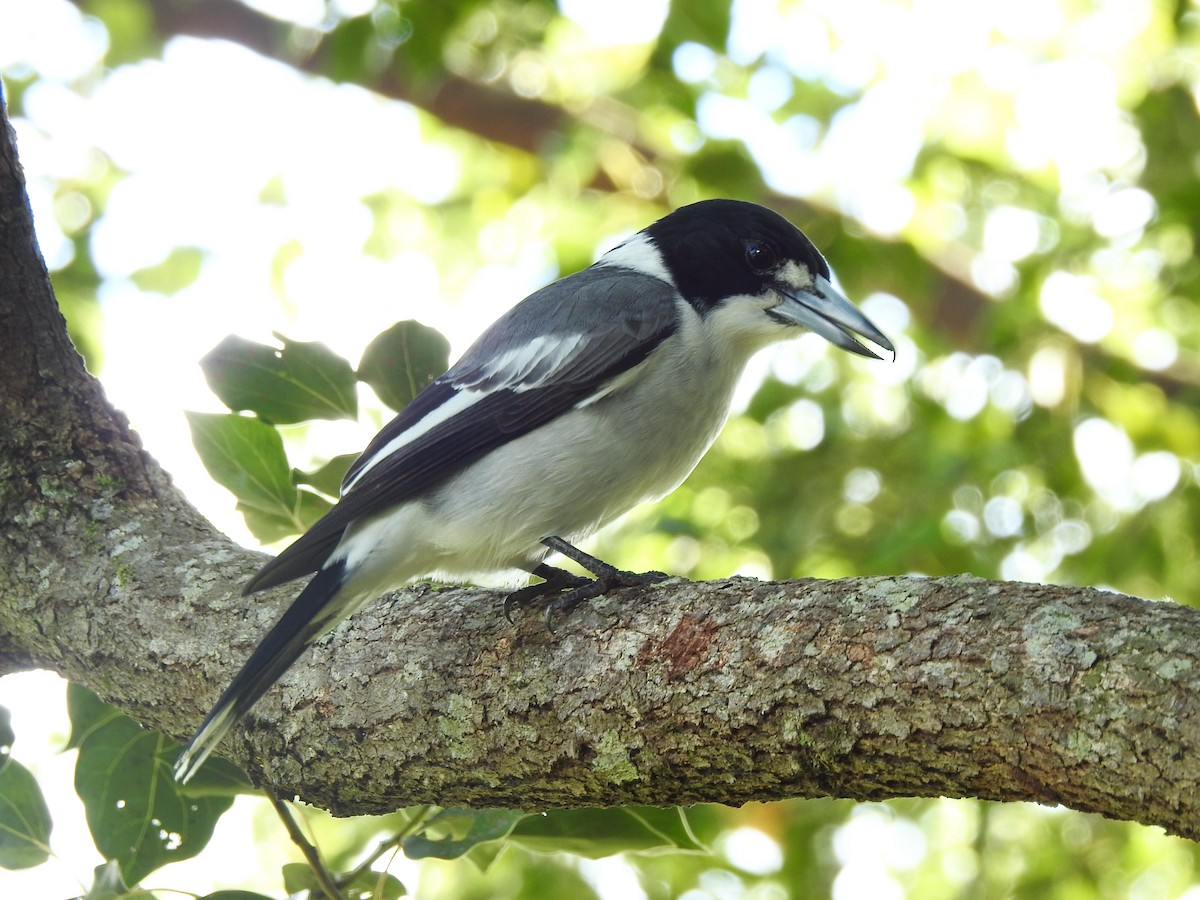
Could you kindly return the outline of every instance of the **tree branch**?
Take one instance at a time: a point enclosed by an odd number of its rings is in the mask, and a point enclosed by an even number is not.
[[[383,812],[417,802],[524,807],[745,801],[828,795],[863,799],[947,795],[1059,803],[1200,838],[1200,611],[1086,589],[1001,583],[956,577],[847,579],[842,581],[669,583],[602,599],[574,613],[551,635],[535,615],[511,627],[500,614],[500,595],[484,590],[416,585],[369,607],[308,654],[223,748],[257,779],[341,814]],[[181,737],[189,733],[294,591],[242,599],[237,590],[262,559],[219,535],[182,498],[104,398],[70,346],[37,250],[10,131],[0,127],[0,373],[0,650],[9,669],[45,666],[87,686],[149,725]]]

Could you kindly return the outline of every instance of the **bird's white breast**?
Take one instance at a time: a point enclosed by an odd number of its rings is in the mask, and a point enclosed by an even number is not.
[[[494,450],[423,498],[351,527],[338,550],[369,588],[380,593],[415,576],[434,573],[456,576],[531,566],[547,554],[540,541],[551,534],[578,541],[643,502],[666,495],[682,482],[714,441],[727,416],[732,394],[752,350],[714,333],[713,325],[680,300],[680,326],[671,353],[655,351],[634,370],[619,377],[616,384],[545,425]]]

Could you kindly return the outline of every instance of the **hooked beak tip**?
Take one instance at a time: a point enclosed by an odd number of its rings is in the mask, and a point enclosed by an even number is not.
[[[791,301],[785,309],[778,309],[773,314],[780,320],[807,327],[841,349],[866,357],[882,361],[882,356],[858,341],[859,336],[892,354],[893,363],[896,358],[896,346],[863,313],[823,277],[817,277],[808,289],[780,291]]]

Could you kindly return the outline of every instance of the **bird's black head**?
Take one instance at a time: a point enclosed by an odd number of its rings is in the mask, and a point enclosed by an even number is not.
[[[894,353],[891,341],[831,284],[831,272],[823,256],[801,231],[775,212],[751,203],[731,200],[709,200],[682,207],[651,225],[607,257],[612,264],[623,264],[670,279],[684,299],[704,318],[711,321],[711,333],[746,346],[760,346],[804,328],[815,332],[839,347],[857,354],[879,358],[854,337],[858,334]]]
[[[682,207],[646,228],[681,294],[702,314],[731,297],[758,294],[775,282],[778,272],[789,262],[799,264],[815,277],[830,278],[830,270],[824,258],[807,237],[786,219],[770,210],[749,202],[719,199],[703,201]]]

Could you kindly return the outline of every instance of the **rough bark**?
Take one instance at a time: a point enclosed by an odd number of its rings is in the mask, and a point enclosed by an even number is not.
[[[768,583],[739,579],[695,585],[679,581],[594,602],[548,632],[536,615],[512,627],[499,615],[499,594],[475,589],[416,586],[369,607],[311,652],[262,703],[248,728],[237,731],[223,749],[260,779],[340,814],[381,812],[414,802],[535,808],[626,803],[741,802],[818,795],[860,798],[949,795],[1059,803],[1200,838],[1200,611],[1086,589],[988,582],[963,576]],[[293,591],[242,599],[237,589],[262,558],[226,540],[186,503],[111,406],[70,345],[37,249],[10,132],[0,110],[0,547],[0,672],[43,666],[91,688],[148,725],[180,737],[189,733]]]

